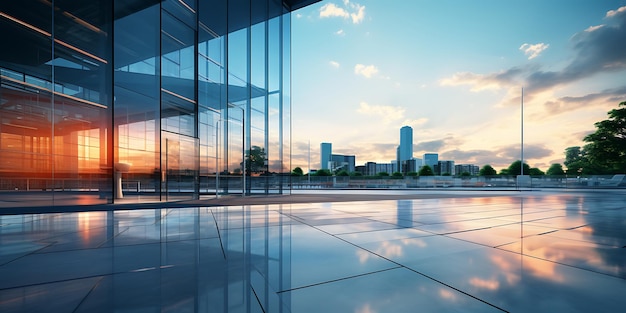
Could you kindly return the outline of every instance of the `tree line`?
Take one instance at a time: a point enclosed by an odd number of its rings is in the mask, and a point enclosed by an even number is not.
[[[584,146],[573,146],[565,149],[565,170],[560,163],[553,163],[545,173],[538,168],[532,168],[527,164],[517,160],[510,164],[508,168],[501,169],[499,173],[489,164],[483,166],[479,171],[479,176],[516,176],[523,172],[526,175],[537,176],[546,175],[555,176],[574,175],[578,176],[585,175],[603,175],[622,174],[626,173],[626,101],[618,103],[618,108],[609,110],[607,119],[594,124],[596,131],[583,137]],[[362,173],[356,172],[349,173],[343,169],[334,174],[330,170],[322,169],[311,175],[320,176],[363,176]],[[417,172],[410,172],[405,176],[434,176],[433,169],[428,166],[424,166]],[[390,173],[382,172],[375,176],[382,177],[402,178],[406,175],[399,172]],[[300,167],[296,167],[291,173],[296,177],[305,175]],[[471,176],[470,173],[462,173],[457,176]]]

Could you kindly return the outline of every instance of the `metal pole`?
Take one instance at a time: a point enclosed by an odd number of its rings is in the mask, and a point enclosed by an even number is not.
[[[524,87],[522,87],[522,99],[521,103],[522,111],[522,117],[521,119],[522,123],[521,127],[522,145],[521,149],[522,154],[521,158],[522,158],[520,166],[520,171],[521,175],[524,175]]]
[[[216,123],[215,131],[216,135],[215,144],[215,151],[216,149],[215,156],[215,160],[216,180],[216,187],[215,196],[217,200],[219,197],[219,125],[221,121],[221,116],[220,118]]]
[[[243,159],[243,182],[242,197],[245,197],[246,189],[246,157],[245,152],[246,148],[246,144],[245,140],[246,136],[245,115],[245,111],[242,107],[242,131]]]

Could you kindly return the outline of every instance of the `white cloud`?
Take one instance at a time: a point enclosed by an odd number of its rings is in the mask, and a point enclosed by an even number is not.
[[[363,20],[365,16],[365,6],[362,6],[357,4],[356,6],[355,4],[356,13],[351,13],[350,16],[352,18],[352,22],[355,24],[358,24],[363,21]]]
[[[361,102],[357,111],[359,113],[365,115],[373,116],[382,119],[384,123],[388,123],[404,119],[405,109],[401,107],[390,106],[384,105],[371,105],[365,102]]]
[[[320,8],[320,17],[339,17],[348,18],[350,15],[347,11],[342,8],[339,7],[332,3],[330,3],[325,5]]]
[[[603,25],[597,25],[595,26],[591,26],[584,30],[586,32],[592,32],[597,30],[605,26]]]
[[[408,119],[403,122],[402,125],[409,125],[415,128],[418,126],[420,126],[425,124],[430,120],[426,118],[420,118],[418,119]]]
[[[621,13],[622,13],[626,12],[626,6],[622,6],[616,10],[611,10],[606,13],[606,17],[609,18],[609,17],[613,17]]]
[[[300,13],[296,14],[296,18],[298,18],[298,19],[302,17],[302,14],[298,14]]]
[[[344,0],[343,4],[345,8],[340,7],[334,3],[330,3],[326,4],[320,8],[320,13],[319,15],[321,18],[338,17],[346,19],[350,19],[354,24],[358,24],[362,22],[365,17],[365,6],[355,3],[350,3],[350,1]]]
[[[331,60],[331,61],[328,63],[332,66],[336,68],[339,68],[340,67],[340,63]]]
[[[484,90],[497,90],[509,87],[509,82],[501,77],[504,73],[503,72],[496,74],[487,75],[468,72],[458,72],[451,77],[442,79],[438,82],[443,86],[450,86],[471,85],[471,91],[476,92]]]
[[[532,44],[524,43],[524,44],[520,46],[519,50],[525,51],[524,52],[524,54],[527,55],[529,60],[533,59],[537,57],[544,51],[549,47],[549,44],[542,43]]]
[[[354,73],[358,75],[361,75],[367,78],[371,78],[374,75],[378,73],[378,69],[377,67],[373,65],[369,65],[357,64],[354,69]]]
[[[345,34],[344,30],[342,29],[341,29],[337,31],[336,30],[335,34],[341,36]]]

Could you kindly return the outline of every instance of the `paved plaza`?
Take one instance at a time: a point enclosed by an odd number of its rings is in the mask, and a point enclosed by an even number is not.
[[[419,312],[617,312],[626,308],[626,194],[623,190],[571,191],[536,191],[495,192],[461,191],[433,192],[407,191],[337,191],[332,193],[310,192],[290,196],[210,199],[178,204],[173,208],[165,204],[156,204],[151,208],[117,205],[114,210],[0,215],[0,312]]]

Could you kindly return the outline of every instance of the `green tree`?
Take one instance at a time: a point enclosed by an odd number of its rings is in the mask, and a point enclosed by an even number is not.
[[[363,176],[364,175],[360,172],[356,171],[355,172],[351,172],[350,175],[350,176],[359,177]]]
[[[514,176],[520,175],[522,163],[520,160],[516,160],[518,161],[513,162],[508,168],[505,175],[509,175]],[[530,175],[530,168],[528,164],[524,163],[523,166],[523,174],[526,175]]]
[[[470,177],[472,176],[471,173],[470,173],[466,171],[464,172],[463,172],[459,175],[462,177]]]
[[[570,175],[580,175],[595,174],[596,172],[595,168],[589,161],[584,150],[578,146],[575,146],[566,148],[565,153],[565,160],[564,164],[568,167],[566,173]]]
[[[345,170],[339,170],[341,171],[337,172],[336,176],[350,176],[348,172]]]
[[[552,176],[563,176],[565,175],[565,171],[563,169],[562,165],[559,163],[553,163],[555,164],[551,164],[551,165],[547,171],[546,174]]]
[[[584,152],[588,159],[594,169],[607,174],[626,173],[626,101],[619,104],[617,109],[614,109],[608,112],[608,119],[595,123],[596,131],[586,136],[583,140],[588,143],[584,147]]]
[[[297,167],[293,169],[291,173],[292,176],[302,176],[304,175],[303,170],[299,167]]]
[[[546,174],[538,168],[530,168],[528,174],[525,173],[526,175],[537,176],[542,176]]]
[[[385,172],[380,172],[376,175],[382,177],[388,177],[389,175],[389,173]]]
[[[425,165],[419,170],[418,175],[421,176],[434,176],[434,173],[431,167],[427,165]]]
[[[480,169],[479,174],[481,176],[493,176],[497,175],[497,174],[496,170],[490,165],[489,164],[485,165]]]
[[[394,172],[393,172],[391,176],[393,177],[391,178],[395,178],[399,179],[404,177],[402,173],[400,172],[396,172],[398,171]]]
[[[315,176],[332,176],[332,173],[327,169],[321,169],[316,171]]]
[[[412,172],[408,172],[406,176],[413,177],[419,176],[418,175],[418,173],[414,171],[410,171]]]
[[[582,150],[580,146],[573,146],[565,149],[565,158],[564,165],[570,168],[570,164],[571,165],[578,162],[585,161],[584,155]]]
[[[451,176],[451,173],[447,172],[444,173],[440,175],[442,176]]]
[[[252,146],[250,150],[246,151],[246,176],[250,175],[251,173],[255,173],[266,172],[266,154],[264,149],[258,146]],[[243,169],[243,161],[240,165]]]

